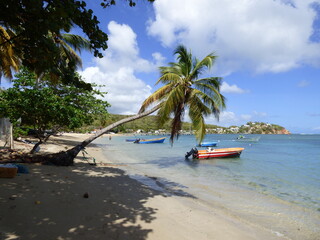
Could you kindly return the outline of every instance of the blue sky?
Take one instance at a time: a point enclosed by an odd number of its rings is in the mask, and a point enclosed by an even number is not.
[[[198,59],[213,51],[219,58],[209,75],[223,77],[222,93],[227,99],[227,108],[221,114],[219,123],[212,117],[207,118],[207,123],[217,124],[223,126],[240,125],[250,121],[259,121],[277,124],[285,127],[293,133],[320,133],[320,97],[318,92],[320,88],[320,46],[319,17],[320,1],[300,0],[296,1],[282,0],[244,0],[240,1],[222,0],[203,0],[199,1],[185,0],[159,0],[152,4],[142,1],[133,8],[128,7],[125,3],[118,1],[117,6],[103,9],[96,5],[89,5],[94,11],[101,23],[101,28],[109,34],[108,48],[103,59],[95,59],[88,54],[83,54],[84,66],[81,72],[87,81],[106,85],[107,94],[106,98],[112,105],[110,113],[133,114],[137,112],[142,101],[157,88],[154,84],[158,78],[158,67],[175,60],[172,53],[177,44],[184,44]]]
[[[154,85],[159,76],[157,68],[175,60],[172,53],[178,44],[184,44],[198,59],[213,51],[218,57],[215,66],[208,75],[223,77],[222,93],[227,99],[227,108],[221,113],[219,123],[212,116],[206,119],[207,123],[227,126],[244,124],[249,121],[258,121],[276,124],[283,126],[293,133],[320,133],[320,98],[319,94],[320,84],[320,0],[243,0],[239,1],[225,0],[156,0],[154,4],[139,0],[135,8],[130,8],[125,1],[117,1],[117,5],[103,10],[96,1],[87,1],[88,7],[93,9],[99,20],[101,29],[109,35],[108,48],[104,53],[105,58],[99,59],[95,58],[89,53],[82,53],[83,67],[80,72],[87,81],[106,85],[105,89],[108,93],[105,99],[113,105],[108,112],[123,114],[136,114],[143,100],[159,87]]]

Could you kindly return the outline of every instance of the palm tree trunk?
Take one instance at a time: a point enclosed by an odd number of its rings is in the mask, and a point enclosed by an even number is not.
[[[148,111],[120,120],[104,128],[99,131],[94,135],[88,138],[81,143],[70,149],[69,150],[43,156],[36,156],[33,162],[43,162],[56,165],[64,166],[68,166],[73,165],[74,161],[74,159],[82,149],[83,149],[93,141],[112,129],[122,124],[136,120],[151,114],[156,111],[160,108],[159,104]]]

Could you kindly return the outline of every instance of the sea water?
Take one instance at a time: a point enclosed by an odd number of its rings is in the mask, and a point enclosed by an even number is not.
[[[218,141],[217,148],[238,147],[245,148],[239,158],[230,158],[203,160],[186,160],[184,156],[187,151],[196,146],[196,141],[193,135],[183,135],[171,146],[168,135],[164,144],[135,144],[124,140],[129,136],[120,136],[100,139],[95,142],[102,145],[108,159],[120,166],[136,179],[164,191],[168,194],[172,194],[184,196],[191,196],[198,199],[209,206],[221,209],[251,224],[256,225],[290,239],[320,239],[320,135],[250,135],[249,137],[261,136],[259,142],[236,142],[237,135],[228,134],[224,135],[211,134],[206,136],[205,141]],[[156,138],[161,136],[133,136],[141,139]],[[157,179],[158,185],[152,185],[149,177]]]

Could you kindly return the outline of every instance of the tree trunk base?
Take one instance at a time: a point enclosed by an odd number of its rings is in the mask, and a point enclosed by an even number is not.
[[[52,154],[40,155],[32,155],[28,154],[20,155],[15,155],[15,158],[2,161],[0,161],[0,163],[40,163],[48,165],[65,166],[70,166],[74,165],[74,159],[80,151],[82,148],[82,146],[78,145],[77,146],[73,148],[66,151],[62,151],[57,153]]]

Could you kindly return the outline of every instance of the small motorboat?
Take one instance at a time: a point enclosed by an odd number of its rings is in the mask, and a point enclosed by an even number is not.
[[[133,139],[127,139],[124,141],[129,142],[133,142],[137,140],[137,138]]]
[[[191,151],[187,152],[185,156],[185,158],[189,158],[187,157],[191,156],[194,158],[192,159],[198,159],[200,160],[214,158],[223,158],[240,157],[240,155],[244,149],[245,148],[228,148],[214,149],[209,147],[205,150],[198,150],[195,148],[191,149]]]
[[[213,147],[217,146],[217,142],[213,142],[215,141],[211,142],[202,142],[197,146],[202,147]]]
[[[163,143],[165,141],[166,137],[161,137],[163,138],[151,139],[138,139],[135,141],[134,142],[134,143],[143,144],[159,143]]]
[[[235,141],[248,142],[258,142],[260,140],[260,136],[258,137],[248,137],[241,135],[237,137]]]

